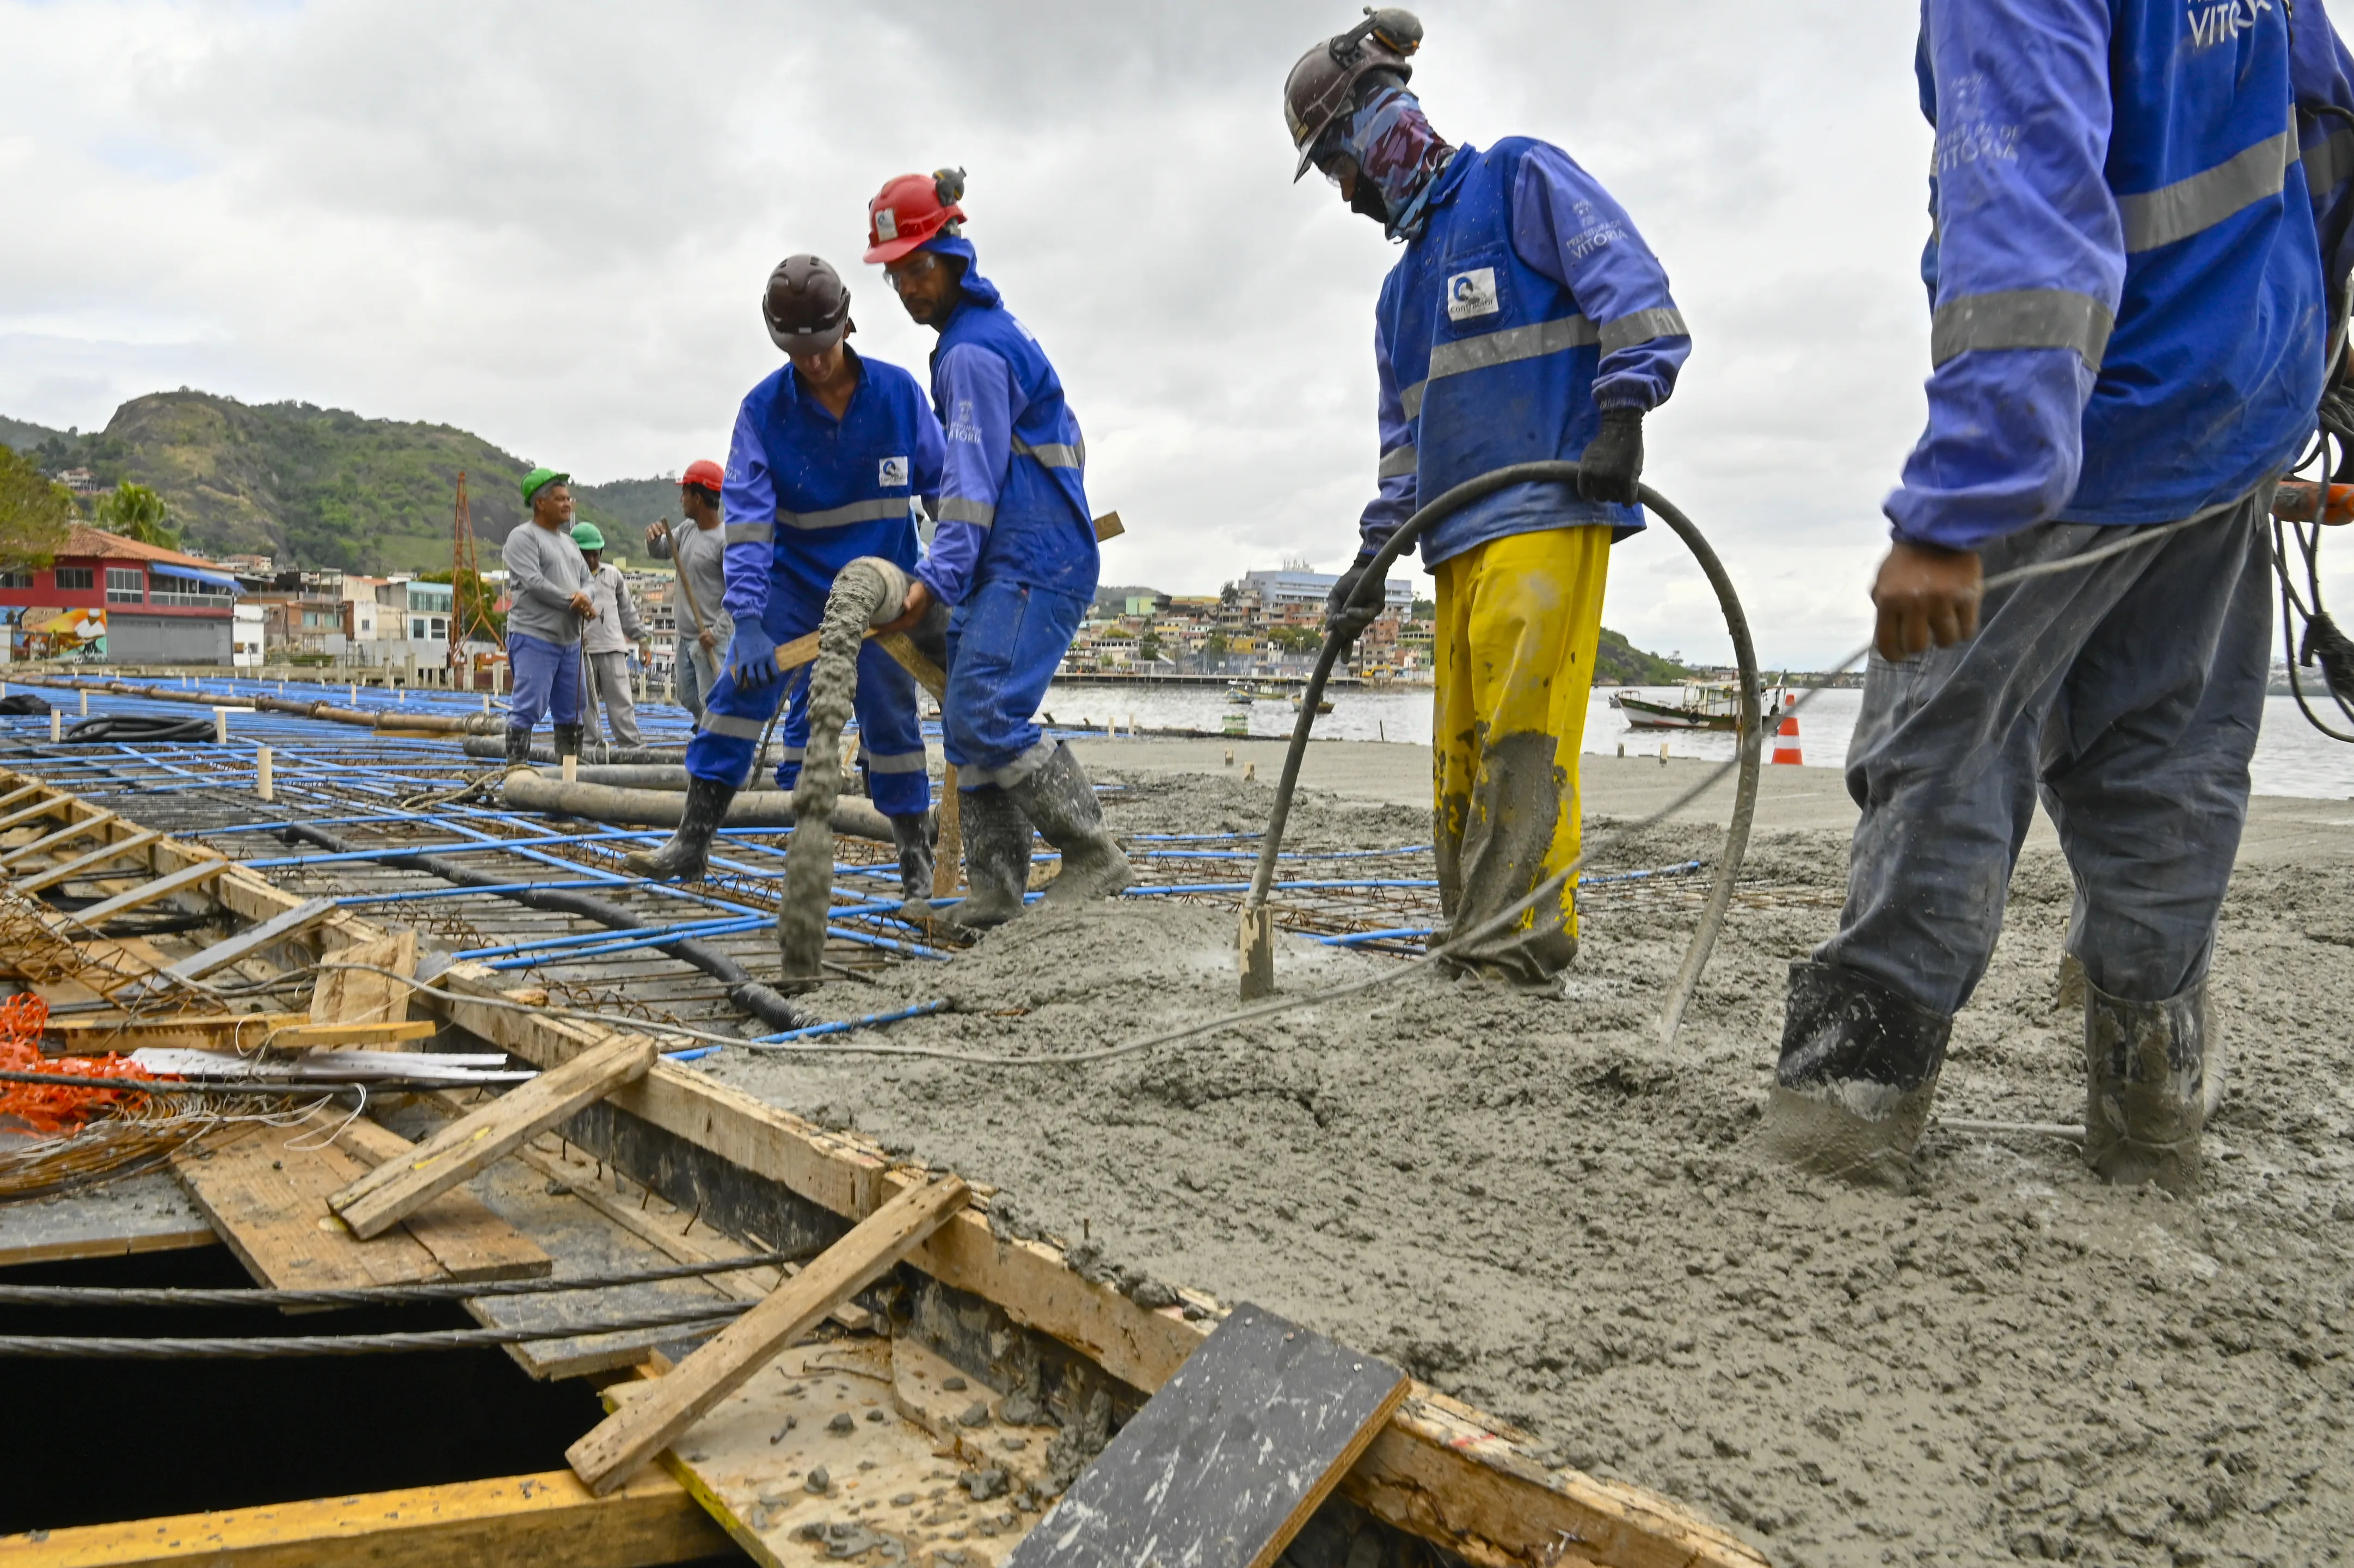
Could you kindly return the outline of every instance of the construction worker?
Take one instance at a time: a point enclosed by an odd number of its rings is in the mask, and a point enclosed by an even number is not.
[[[682,601],[678,608],[674,681],[680,703],[699,721],[706,694],[715,687],[732,630],[725,607],[725,542],[721,506],[724,470],[716,462],[700,459],[688,466],[681,479],[680,497],[684,525],[673,531],[665,519],[648,527],[644,546],[652,558],[673,560]]]
[[[791,686],[778,783],[790,789],[798,780],[808,733],[806,680],[787,681],[775,663],[779,645],[817,630],[835,575],[854,559],[875,556],[912,571],[919,550],[912,504],[941,482],[943,435],[920,387],[908,371],[850,349],[850,293],[832,266],[811,254],[790,256],[771,273],[761,307],[768,333],[790,361],[757,385],[740,404],[724,482],[726,610],[733,625],[723,672],[710,692],[701,726],[687,751],[688,791],[679,832],[656,853],[631,856],[631,865],[650,875],[690,879],[703,874],[713,835],[756,761],[755,750]],[[870,639],[857,659],[855,712],[870,798],[893,825],[905,900],[928,905],[933,870],[929,783],[913,676]]]
[[[571,532],[589,574],[589,596],[596,613],[583,631],[582,677],[584,685],[582,721],[584,739],[599,745],[598,714],[601,704],[615,743],[634,747],[643,744],[635,718],[629,658],[633,647],[642,660],[651,658],[645,630],[620,570],[603,562],[604,539],[595,524],[578,523]]]
[[[868,263],[881,263],[911,319],[940,334],[931,359],[933,399],[946,420],[947,461],[934,513],[938,528],[894,630],[917,626],[937,604],[948,607],[949,681],[942,713],[945,757],[957,767],[969,895],[956,912],[960,924],[986,928],[1022,912],[1034,828],[1063,857],[1046,897],[1057,903],[1113,895],[1133,880],[1129,862],[1105,831],[1091,783],[1067,747],[1047,739],[1032,718],[1094,597],[1099,552],[1084,487],[1084,442],[1055,372],[1033,334],[1007,310],[961,232],[962,170],[895,177],[870,204]]]
[[[1846,779],[1861,809],[1839,933],[1792,970],[1766,1139],[1789,1160],[1866,1181],[1907,1183],[1954,1023],[1996,946],[2009,882],[2040,791],[2071,865],[2077,895],[2065,945],[2085,978],[2085,1160],[2105,1180],[2187,1190],[2197,1182],[2203,1121],[2221,1086],[2206,991],[2219,912],[2242,832],[2271,654],[2266,506],[2274,479],[2309,442],[2345,301],[2354,69],[2317,0],[2207,9],[2160,0],[2055,0],[2026,10],[2000,0],[1925,0],[1915,70],[1936,141],[1925,277],[1933,305],[1927,426],[1885,505],[1893,540],[1872,588],[1878,627]],[[1987,591],[1988,577],[2037,574]]]
[[[578,756],[581,735],[579,654],[583,626],[595,616],[587,566],[569,532],[574,512],[567,474],[541,466],[523,477],[521,488],[530,522],[511,531],[502,549],[511,602],[505,630],[513,685],[504,752],[509,763],[528,764],[533,730],[545,714],[553,719],[555,747],[558,756]]]
[[[1458,940],[1490,922],[1576,858],[1580,839],[1576,767],[1597,645],[1610,545],[1644,526],[1638,501],[1643,416],[1669,397],[1691,344],[1660,265],[1614,199],[1559,147],[1511,137],[1484,151],[1441,140],[1406,85],[1423,29],[1408,12],[1388,8],[1305,53],[1285,84],[1286,116],[1299,159],[1294,179],[1320,168],[1349,205],[1405,247],[1381,291],[1375,325],[1380,451],[1377,496],[1362,514],[1360,554],[1330,593],[1329,630],[1352,641],[1382,606],[1375,584],[1367,608],[1350,608],[1373,555],[1418,506],[1466,481],[1516,462],[1576,459],[1584,467],[1576,483],[1522,483],[1500,490],[1436,523],[1418,539],[1424,565],[1437,577],[1435,828],[1443,912]],[[1577,946],[1573,893],[1567,886],[1511,924],[1458,952],[1458,969],[1553,994]]]

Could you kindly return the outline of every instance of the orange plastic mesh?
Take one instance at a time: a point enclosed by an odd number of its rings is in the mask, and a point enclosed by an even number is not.
[[[38,1045],[48,1019],[48,1003],[37,995],[24,992],[0,1002],[0,1071],[54,1076],[61,1080],[101,1080],[154,1081],[155,1076],[123,1055],[43,1057]],[[135,1090],[93,1091],[75,1084],[56,1086],[0,1080],[0,1124],[48,1134],[74,1131],[95,1116],[144,1107],[148,1097]]]

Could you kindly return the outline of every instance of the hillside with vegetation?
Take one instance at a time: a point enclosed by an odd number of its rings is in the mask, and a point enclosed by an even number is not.
[[[516,483],[534,464],[466,431],[445,426],[374,418],[299,402],[250,406],[210,394],[186,390],[145,396],[122,404],[103,430],[74,434],[12,421],[0,422],[0,440],[25,452],[49,471],[85,467],[109,490],[126,481],[155,490],[184,545],[211,554],[260,553],[276,556],[281,565],[378,572],[449,567],[456,475],[466,471],[472,523],[482,550],[492,554],[525,515]],[[627,527],[596,500],[596,486],[583,488],[578,514],[603,527]]]
[[[1670,685],[1689,677],[1694,673],[1678,662],[1632,647],[1626,636],[1604,627],[1596,654],[1595,685]]]

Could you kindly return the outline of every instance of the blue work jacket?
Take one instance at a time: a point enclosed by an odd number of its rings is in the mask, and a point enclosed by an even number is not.
[[[2240,496],[2295,460],[2315,426],[2330,321],[2349,266],[2345,234],[2354,130],[2317,106],[2354,107],[2349,58],[2317,0],[1925,0],[1915,66],[1924,111],[1936,130],[1930,185],[1933,230],[1921,268],[1933,310],[1927,426],[1885,508],[1898,538],[1965,549],[2050,519],[2126,525],[2173,520]]]
[[[938,489],[943,466],[942,433],[920,387],[910,372],[885,362],[857,355],[860,379],[843,418],[837,420],[801,383],[790,362],[757,385],[742,401],[733,434],[722,496],[726,542],[726,610],[737,624],[758,624],[768,602],[772,576],[779,590],[822,602],[838,571],[854,558],[874,555],[912,571],[918,559],[918,539],[911,508],[915,497]]]
[[[1380,493],[1360,519],[1362,548],[1373,550],[1418,506],[1464,481],[1519,461],[1577,459],[1598,429],[1602,408],[1653,408],[1669,397],[1691,343],[1662,269],[1618,204],[1560,148],[1518,137],[1458,151],[1433,185],[1425,225],[1384,281],[1376,316]],[[1574,487],[1553,483],[1517,485],[1481,499],[1426,530],[1418,543],[1427,567],[1503,535],[1548,528],[1606,524],[1621,536],[1643,526],[1639,507],[1579,500]]]
[[[942,601],[957,606],[981,582],[1008,581],[1093,599],[1100,557],[1084,486],[1085,443],[1054,367],[1031,331],[1006,309],[994,285],[978,274],[971,247],[960,237],[944,237],[927,247],[967,260],[961,296],[931,355],[934,398],[946,428],[947,454],[934,514],[938,524],[919,574]]]

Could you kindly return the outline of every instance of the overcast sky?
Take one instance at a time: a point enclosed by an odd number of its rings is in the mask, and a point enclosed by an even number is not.
[[[0,413],[54,425],[101,426],[123,398],[183,384],[253,401],[299,399],[379,417],[451,422],[590,481],[669,472],[723,450],[737,400],[777,360],[756,314],[766,273],[785,253],[815,249],[851,277],[862,350],[920,369],[931,344],[860,259],[865,200],[890,175],[956,163],[970,171],[968,237],[1055,362],[1089,440],[1089,495],[1129,529],[1106,554],[1105,579],[1193,592],[1295,555],[1330,570],[1350,558],[1374,461],[1371,309],[1394,250],[1315,177],[1294,186],[1279,86],[1300,51],[1355,19],[1354,4],[0,4]],[[1676,398],[1648,423],[1649,479],[1704,528],[1735,574],[1766,662],[1809,668],[1842,655],[1868,631],[1864,586],[1885,536],[1878,507],[1919,427],[1928,333],[1916,272],[1929,141],[1911,82],[1912,7],[1842,0],[1592,0],[1541,5],[1442,0],[1421,7],[1427,36],[1414,83],[1442,135],[1479,145],[1515,132],[1559,143],[1617,194],[1666,264],[1697,344]],[[1643,645],[1716,660],[1727,646],[1712,595],[1677,543],[1659,529],[1616,550],[1607,620]]]

